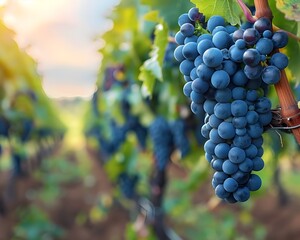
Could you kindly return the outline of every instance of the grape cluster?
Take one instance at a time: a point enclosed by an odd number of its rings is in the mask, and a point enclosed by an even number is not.
[[[118,180],[120,187],[122,193],[126,198],[131,199],[135,196],[136,192],[135,193],[135,188],[139,178],[138,179],[138,175],[130,175],[124,172],[125,173],[121,173]]]
[[[109,139],[105,138],[102,133],[101,135],[101,129],[98,135],[97,133],[98,140],[100,144],[102,152],[103,155],[109,156],[115,153],[120,147],[125,140],[126,138],[127,132],[129,131],[129,127],[128,124],[123,124],[125,125],[120,126],[113,120],[112,120],[108,123],[110,123],[111,134],[111,138]]]
[[[173,136],[174,146],[175,144],[176,148],[180,150],[181,156],[182,157],[184,157],[189,153],[190,149],[190,143],[187,134],[187,128],[186,123],[184,119],[178,118],[180,119],[177,119],[171,123],[171,129]]]
[[[173,150],[173,144],[172,133],[169,125],[165,118],[164,118],[160,116],[155,119],[150,126],[149,130],[150,136],[152,140],[154,148],[154,154],[157,168],[160,170],[164,170],[166,167],[169,161],[171,154]]]
[[[260,18],[254,24],[246,23],[239,29],[226,23],[222,16],[212,16],[206,23],[203,15],[195,8],[191,8],[188,13],[182,14],[178,20],[180,31],[175,35],[175,39],[179,46],[174,50],[174,56],[180,63],[179,70],[184,76],[186,83],[183,89],[184,94],[191,99],[191,109],[194,114],[199,115],[206,113],[205,121],[201,130],[204,137],[208,139],[204,145],[207,159],[215,171],[212,182],[216,195],[230,203],[247,201],[250,196],[250,191],[257,191],[261,185],[261,178],[251,172],[263,170],[264,164],[262,159],[263,151],[262,145],[263,141],[262,135],[265,126],[269,125],[272,119],[271,102],[266,96],[269,85],[277,83],[280,79],[281,71],[288,65],[288,58],[280,52],[273,54],[277,49],[286,46],[288,39],[287,34],[281,31],[273,32],[271,22],[265,18]]]

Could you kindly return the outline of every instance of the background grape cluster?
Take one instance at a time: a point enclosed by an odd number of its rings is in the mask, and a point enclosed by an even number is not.
[[[244,24],[239,28],[227,24],[222,16],[213,16],[206,22],[202,13],[196,8],[191,8],[188,13],[184,13],[179,17],[178,22],[180,29],[174,37],[178,45],[174,52],[175,59],[180,63],[179,70],[184,76],[186,82],[183,89],[184,95],[191,99],[191,111],[199,116],[206,112],[205,122],[202,127],[202,135],[208,139],[204,145],[207,160],[215,171],[212,182],[216,195],[230,203],[243,202],[249,199],[251,191],[257,191],[261,185],[261,177],[251,172],[263,170],[264,164],[262,159],[263,151],[263,140],[262,135],[265,129],[270,123],[272,119],[271,102],[267,97],[269,85],[279,83],[281,72],[288,64],[288,58],[277,50],[287,45],[288,37],[284,31],[273,32],[270,20],[265,18],[258,19],[254,24],[248,23]]]

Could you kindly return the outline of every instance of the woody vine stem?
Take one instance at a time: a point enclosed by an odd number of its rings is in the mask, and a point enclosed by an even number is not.
[[[300,146],[300,128],[295,126],[300,126],[300,110],[294,97],[286,75],[285,70],[281,70],[281,78],[279,82],[275,86],[276,91],[279,99],[280,105],[280,109],[283,125],[284,123],[287,127],[291,127],[292,132],[295,138]],[[268,0],[254,0],[256,11],[255,18],[268,17],[271,21],[273,17],[272,12],[268,3]]]

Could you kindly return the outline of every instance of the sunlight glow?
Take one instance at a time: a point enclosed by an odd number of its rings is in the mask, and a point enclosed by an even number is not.
[[[38,60],[38,70],[42,74],[44,89],[48,96],[53,97],[71,97],[91,95],[94,89],[101,58],[98,49],[103,45],[103,41],[95,40],[95,37],[109,28],[111,23],[104,19],[108,9],[112,7],[118,1],[89,0],[88,3],[84,0],[12,0],[7,2],[4,15],[4,20],[6,24],[16,32],[16,40],[22,49],[23,47],[32,57]]]

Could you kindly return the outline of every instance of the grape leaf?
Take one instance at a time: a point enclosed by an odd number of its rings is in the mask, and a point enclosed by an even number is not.
[[[188,9],[192,7],[192,4],[188,3],[190,2],[186,0],[175,0],[177,1],[171,0],[141,0],[141,3],[146,5],[150,7],[151,10],[156,10],[159,12],[159,16],[166,22],[170,29],[174,29],[178,28],[177,21],[179,16],[183,13],[188,11]]]
[[[299,0],[277,0],[276,3],[277,8],[282,12],[284,13],[287,19],[293,20],[300,21],[300,4]]]
[[[232,25],[240,24],[240,18],[241,10],[239,6],[236,1],[232,0],[191,0],[192,4],[193,2],[199,10],[201,12],[208,18],[214,15],[219,15],[224,17],[226,21]]]
[[[155,39],[150,54],[150,58],[146,60],[140,68],[139,80],[143,81],[143,92],[146,96],[150,96],[153,91],[156,79],[163,81],[162,67],[165,53],[166,47],[168,43],[168,28],[165,22],[162,19],[156,27],[155,32]]]

